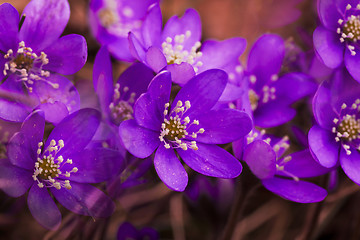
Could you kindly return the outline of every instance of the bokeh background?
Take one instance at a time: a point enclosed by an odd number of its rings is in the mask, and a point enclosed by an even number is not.
[[[32,217],[26,206],[26,198],[11,199],[0,191],[0,239],[116,239],[116,233],[120,224],[124,221],[128,221],[138,228],[147,226],[158,230],[161,239],[218,239],[221,235],[234,200],[246,189],[253,189],[245,200],[240,217],[237,222],[233,239],[298,239],[344,239],[355,240],[360,239],[360,188],[339,172],[336,187],[322,203],[300,204],[284,200],[258,185],[259,181],[245,168],[241,176],[234,180],[224,181],[220,186],[217,200],[203,194],[198,201],[192,201],[184,194],[171,191],[159,180],[152,167],[147,176],[152,179],[149,183],[134,188],[123,193],[116,203],[118,208],[110,219],[93,219],[76,215],[62,208],[63,220],[59,231],[49,231],[40,226]],[[241,61],[245,62],[250,46],[263,33],[278,33],[288,42],[297,43],[305,52],[312,49],[312,33],[318,23],[315,0],[162,0],[161,5],[165,21],[173,15],[182,15],[187,8],[195,8],[200,14],[203,26],[203,39],[216,39],[221,40],[239,35],[247,40],[247,50],[241,57]],[[87,22],[88,0],[69,0],[71,8],[71,17],[64,34],[75,33],[83,35],[87,40],[89,53],[87,62],[82,70],[69,78],[73,80],[81,93],[93,92],[91,81],[94,58],[100,46],[92,36]],[[294,124],[306,133],[311,126],[311,114],[308,99],[296,104],[299,114],[295,119],[281,127],[270,130],[274,133],[290,133]],[[82,99],[82,106],[93,106],[97,104],[95,96],[87,94]],[[9,2],[21,12],[29,0],[0,1],[0,3]],[[114,61],[114,75],[118,76],[129,65]],[[329,175],[312,180],[325,187],[329,184]],[[190,183],[199,176],[187,168],[190,178]],[[290,139],[294,141],[293,150],[301,147],[295,140],[294,136],[290,135]],[[207,178],[211,183],[215,179]]]

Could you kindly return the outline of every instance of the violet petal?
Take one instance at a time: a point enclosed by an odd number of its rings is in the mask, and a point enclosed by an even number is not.
[[[188,181],[188,176],[185,170],[177,156],[172,148],[168,149],[164,148],[164,144],[160,144],[160,145],[155,154],[154,161],[154,165],[157,173],[160,178],[164,183],[167,186],[171,189],[177,191],[184,191],[187,185]]]
[[[40,188],[34,183],[29,192],[27,201],[29,209],[34,218],[43,226],[49,229],[55,230],[60,226],[61,220],[61,214],[53,199],[51,197],[47,189],[48,188]]]
[[[277,178],[267,179],[262,181],[265,188],[284,198],[295,202],[304,203],[321,202],[327,195],[327,191],[324,189],[312,183],[303,181],[297,181],[285,179]]]
[[[129,152],[135,156],[140,158],[144,158],[150,156],[160,144],[159,135],[160,137],[160,132],[156,132],[142,127],[137,124],[135,120],[126,120],[120,124],[119,130],[119,134],[125,147]]]
[[[182,159],[189,167],[198,172],[204,175],[215,177],[226,178],[233,178],[238,177],[242,170],[242,166],[240,162],[228,152],[219,146],[200,143],[197,142],[198,150],[187,149],[189,150],[176,149]]]
[[[26,46],[38,51],[44,49],[49,46],[57,40],[63,32],[68,21],[70,17],[70,9],[69,4],[67,0],[50,1],[46,0],[34,0],[28,3],[23,12],[26,16],[26,20],[25,20],[19,33],[19,39],[25,42]]]
[[[263,179],[268,179],[274,177],[276,170],[276,154],[270,145],[262,140],[256,140],[245,147],[243,156],[243,160],[247,163],[250,169],[258,178]]]
[[[308,134],[309,146],[311,151],[322,166],[329,168],[334,167],[338,163],[340,146],[340,142],[335,142],[335,135],[329,131],[323,129],[317,125],[314,125],[310,130]]]
[[[114,204],[110,198],[101,191],[95,187],[89,184],[85,184],[73,182],[70,182],[72,189],[60,188],[62,189],[51,188],[51,191],[55,197],[64,207],[73,212],[79,214],[94,217],[109,217],[113,213],[114,209]]]

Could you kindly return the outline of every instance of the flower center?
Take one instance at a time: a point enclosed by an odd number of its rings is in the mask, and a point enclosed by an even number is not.
[[[347,39],[348,39],[353,42],[358,42],[356,41],[360,40],[360,16],[356,16],[352,15],[350,16],[349,16],[346,22],[343,26],[342,30],[345,35],[346,33]]]
[[[358,99],[351,105],[353,106],[349,107],[344,103],[341,107],[342,111],[346,110],[346,114],[340,114],[340,118],[334,118],[333,122],[336,125],[332,128],[332,132],[336,134],[335,139],[336,143],[342,140],[342,145],[346,151],[347,155],[351,155],[350,146],[356,147],[355,148],[360,151],[360,120],[356,114],[360,111],[360,99]]]
[[[105,7],[101,9],[96,13],[98,17],[101,25],[108,30],[108,32],[117,36],[122,37],[128,37],[128,33],[131,31],[133,32],[141,28],[142,22],[141,20],[131,19],[134,15],[133,10],[129,7],[125,6],[121,6],[120,1],[106,0]],[[121,9],[121,12],[118,12],[118,9]]]
[[[168,64],[180,64],[186,62],[190,64],[194,67],[194,71],[198,73],[198,67],[200,67],[204,64],[198,59],[202,56],[202,52],[197,50],[201,47],[201,42],[196,42],[192,47],[190,51],[184,49],[184,43],[191,35],[191,31],[186,31],[186,34],[176,35],[173,40],[171,37],[167,37],[165,42],[162,43],[162,48]]]
[[[133,117],[133,107],[132,107],[135,100],[136,93],[132,92],[129,97],[128,100],[121,99],[120,88],[120,84],[116,83],[113,96],[113,101],[110,103],[109,108],[111,112],[111,116],[114,123],[118,125],[119,124],[123,121],[125,120],[132,119]],[[129,88],[124,86],[123,90],[124,94],[128,92]]]
[[[50,82],[45,79],[50,76],[49,71],[42,70],[43,66],[49,63],[47,56],[44,52],[41,52],[40,56],[33,52],[33,51],[30,47],[26,47],[24,41],[20,41],[18,49],[15,55],[11,48],[4,56],[5,59],[8,59],[4,66],[3,74],[6,76],[11,73],[18,75],[19,79],[15,80],[22,82],[31,93],[33,89],[31,86],[36,81],[43,81],[47,83],[56,89],[60,86]]]
[[[75,166],[69,173],[67,170],[65,174],[62,173],[61,168],[66,164],[72,164],[72,160],[68,159],[64,162],[62,155],[57,156],[57,154],[64,146],[63,140],[59,140],[57,145],[55,140],[51,140],[50,144],[43,153],[41,156],[41,148],[43,145],[42,141],[38,143],[37,157],[37,161],[35,165],[34,173],[32,177],[37,182],[39,187],[42,188],[45,186],[48,187],[54,187],[57,189],[61,189],[61,186],[71,190],[70,180],[62,180],[62,178],[68,178],[72,172],[77,172],[78,170]]]
[[[346,18],[340,19],[338,20],[338,24],[341,25],[337,28],[337,32],[340,36],[340,42],[345,42],[346,39],[347,41],[347,47],[353,57],[354,56],[356,55],[355,46],[354,46],[350,44],[356,43],[359,39],[360,41],[360,16],[358,15],[351,15]],[[352,9],[352,7],[349,3],[346,7],[345,15],[347,13],[346,12]],[[360,10],[360,4],[356,5],[356,10]]]
[[[169,149],[172,145],[173,148],[182,148],[184,151],[190,148],[194,150],[198,150],[198,148],[195,141],[188,140],[187,138],[191,138],[193,139],[197,138],[197,134],[202,133],[205,131],[202,127],[197,132],[193,132],[190,136],[188,132],[190,126],[196,125],[200,125],[198,120],[194,120],[191,122],[189,117],[183,118],[183,114],[191,107],[190,101],[185,101],[185,105],[184,107],[182,101],[178,101],[176,107],[172,110],[170,114],[168,114],[168,109],[170,105],[169,103],[165,103],[164,118],[164,122],[162,123],[160,136],[159,137],[160,141],[164,143],[165,148]]]

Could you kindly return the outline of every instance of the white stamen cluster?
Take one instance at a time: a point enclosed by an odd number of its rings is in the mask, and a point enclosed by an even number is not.
[[[46,148],[41,157],[41,149],[43,145],[43,141],[38,143],[37,157],[37,161],[35,164],[35,168],[34,173],[32,176],[34,180],[39,184],[37,184],[40,188],[47,187],[54,187],[57,189],[61,189],[61,187],[65,187],[67,189],[71,189],[70,180],[61,180],[57,179],[59,176],[69,178],[71,173],[75,173],[79,170],[75,166],[70,172],[66,171],[64,175],[60,169],[66,164],[72,164],[72,160],[68,158],[65,162],[62,155],[57,156],[58,152],[64,147],[64,141],[60,139],[56,145],[56,140],[51,140],[50,145]]]
[[[98,17],[101,25],[107,29],[110,33],[122,37],[127,37],[129,32],[136,30],[141,28],[142,22],[141,20],[136,20],[130,19],[134,14],[133,10],[126,6],[118,6],[122,3],[120,1],[106,0],[105,7],[101,9],[97,13]],[[117,9],[122,9],[122,12],[119,14]]]
[[[196,132],[193,131],[191,135],[186,131],[192,124],[199,125],[199,120],[193,120],[192,123],[189,117],[183,118],[183,114],[191,107],[190,101],[185,101],[185,105],[184,107],[182,101],[178,101],[177,104],[171,112],[172,113],[168,114],[168,109],[170,105],[169,103],[165,103],[164,118],[164,122],[162,123],[160,135],[159,137],[160,141],[164,143],[165,148],[169,149],[172,145],[173,148],[180,148],[184,150],[190,148],[194,150],[198,150],[198,148],[195,141],[182,140],[187,136],[196,139],[198,134],[204,133],[205,129],[201,128]]]
[[[335,126],[332,129],[332,133],[336,134],[335,139],[336,142],[343,140],[342,145],[345,150],[347,155],[350,155],[351,153],[350,147],[349,143],[352,143],[352,145],[359,145],[355,148],[360,151],[360,144],[355,143],[354,141],[360,139],[360,120],[357,116],[357,115],[360,111],[360,99],[358,99],[349,107],[344,103],[341,107],[342,110],[346,110],[344,109],[349,108],[353,111],[356,111],[356,113],[343,115],[341,118],[334,118],[333,122],[334,122]]]
[[[198,73],[198,67],[200,67],[204,64],[198,59],[202,56],[202,52],[197,50],[201,47],[201,42],[196,42],[192,47],[190,51],[184,50],[184,43],[191,35],[191,31],[186,31],[186,34],[177,35],[173,38],[167,37],[165,42],[162,43],[162,48],[168,64],[180,64],[186,62],[190,64],[194,67],[194,71]]]
[[[337,32],[340,36],[340,42],[345,42],[345,40],[349,40],[347,46],[347,47],[353,57],[354,56],[356,55],[355,46],[350,44],[350,42],[355,43],[359,40],[360,40],[360,16],[351,15],[346,18],[348,19],[339,19],[337,24],[341,25],[337,28]],[[350,10],[352,7],[349,3],[346,7],[346,11]],[[356,7],[357,10],[360,10],[360,5],[359,3]]]
[[[134,103],[135,99],[136,93],[132,92],[130,95],[129,99],[125,101],[125,100],[121,99],[120,101],[121,94],[120,93],[120,84],[116,83],[114,90],[113,99],[109,106],[113,120],[117,123],[121,123],[120,122],[125,120],[132,119],[133,117],[133,109],[132,104]],[[126,93],[129,91],[129,87],[124,87],[122,92]]]
[[[291,173],[285,170],[285,164],[292,160],[292,157],[288,155],[280,159],[280,156],[287,151],[290,147],[289,142],[289,137],[287,136],[285,136],[273,146],[273,150],[275,151],[277,157],[276,162],[276,170],[284,173],[290,177],[293,178],[294,181],[299,181],[299,177],[298,177]],[[281,155],[280,153],[281,151]]]
[[[249,144],[258,139],[262,139],[266,132],[264,129],[259,130],[261,131],[257,131],[251,130],[250,132],[247,136],[246,138],[247,140],[247,144]],[[270,143],[270,138],[268,138],[266,142]]]
[[[43,66],[49,63],[47,56],[44,52],[41,52],[40,56],[33,52],[33,51],[30,47],[26,47],[24,41],[20,41],[18,49],[14,55],[13,49],[9,49],[7,53],[3,57],[8,60],[4,66],[3,74],[6,76],[10,73],[14,73],[20,76],[19,81],[22,81],[27,89],[32,92],[33,88],[30,86],[36,81],[43,81],[47,83],[56,89],[60,85],[49,82],[45,78],[50,76],[49,71],[42,70]]]
[[[263,94],[262,102],[265,103],[267,103],[270,99],[273,100],[276,98],[275,91],[276,91],[275,87],[270,87],[267,85],[266,85],[262,88]]]

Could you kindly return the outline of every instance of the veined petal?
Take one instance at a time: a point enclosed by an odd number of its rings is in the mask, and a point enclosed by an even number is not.
[[[231,142],[237,140],[242,137],[246,135],[251,131],[252,127],[252,121],[249,116],[245,113],[238,110],[232,109],[220,109],[218,110],[212,110],[201,114],[196,117],[197,120],[199,120],[199,126],[205,129],[204,133],[198,135],[195,140],[203,143],[214,144],[223,144]]]
[[[8,3],[4,3],[0,5],[0,16],[2,16],[0,20],[0,50],[1,50],[6,53],[9,49],[15,50],[17,48],[18,36],[18,32],[19,22],[20,20],[18,11],[10,4]]]
[[[185,170],[177,156],[172,148],[166,149],[161,143],[155,154],[154,163],[155,168],[158,175],[163,182],[171,189],[177,191],[184,191],[186,186],[188,182],[188,176]]]
[[[110,111],[109,106],[112,100],[112,97],[114,93],[113,80],[113,75],[111,61],[109,53],[106,46],[102,46],[98,52],[95,58],[93,72],[93,82],[94,88],[99,98],[99,101],[102,112],[107,116],[110,116]]]
[[[44,113],[41,111],[35,111],[26,118],[22,126],[21,131],[13,135],[9,142],[7,150],[8,152],[8,157],[11,163],[19,167],[30,170],[34,169],[34,164],[37,159],[37,155],[38,143],[43,141],[43,137],[45,124]]]
[[[19,33],[19,39],[25,42],[26,46],[30,47],[34,50],[42,50],[49,46],[57,40],[60,36],[64,30],[70,17],[70,9],[69,4],[67,0],[33,0],[26,6],[23,12],[26,16],[26,18],[21,29]]]
[[[283,39],[279,35],[273,34],[264,34],[257,40],[251,49],[248,59],[248,72],[251,74],[256,76],[256,80],[255,85],[256,90],[261,90],[264,85],[270,80],[272,75],[276,74],[280,71],[284,56],[285,52],[285,47]]]
[[[347,155],[345,150],[341,148],[340,153],[340,164],[344,171],[347,176],[356,183],[360,185],[360,153],[355,149],[350,149],[352,154],[348,155]]]
[[[126,69],[120,76],[117,82],[120,86],[120,94],[122,99],[127,99],[131,98],[131,94],[135,94],[135,99],[137,98],[148,89],[148,86],[151,81],[154,77],[155,75],[151,68],[150,68],[144,64],[139,62],[136,62]],[[124,87],[125,88],[129,89],[126,91],[124,91]]]
[[[327,67],[332,68],[338,68],[343,61],[344,57],[344,49],[343,43],[341,43],[339,39],[339,35],[335,32],[328,30],[321,26],[320,26],[315,29],[313,34],[314,46],[317,54]]]
[[[263,104],[256,109],[253,114],[254,120],[254,124],[255,126],[259,126],[265,128],[278,126],[287,122],[291,120],[296,115],[296,111],[289,106],[288,104],[276,99],[276,100]]]
[[[158,3],[155,4],[149,7],[148,12],[145,19],[144,19],[142,27],[142,34],[144,42],[145,48],[149,48],[151,46],[160,46],[160,38],[162,27],[162,16],[160,7]]]
[[[45,117],[47,121],[52,123],[55,125],[56,125],[63,119],[67,116],[68,116],[69,112],[64,103],[57,101],[53,103],[44,103],[39,105],[36,109],[42,110],[45,114]]]
[[[199,74],[194,77],[180,90],[175,98],[174,103],[177,103],[179,100],[185,103],[185,101],[190,101],[191,107],[183,116],[189,116],[191,119],[191,115],[196,115],[209,110],[214,106],[220,97],[225,88],[227,81],[227,75],[224,71],[217,69],[211,69]],[[174,108],[176,104],[172,104],[172,108]]]
[[[174,39],[176,35],[186,34],[187,31],[190,31],[191,34],[189,38],[184,41],[184,49],[189,50],[193,47],[195,43],[201,39],[201,22],[200,17],[196,10],[192,9],[187,9],[183,16],[180,19],[178,16],[174,16],[169,19],[164,27],[161,38],[163,43],[167,37]]]
[[[137,124],[135,120],[126,120],[120,124],[119,130],[119,134],[125,147],[129,152],[135,156],[140,158],[144,158],[150,156],[160,144],[159,135],[160,137],[160,132],[156,132],[142,127]]]
[[[11,101],[4,99],[0,99],[0,118],[5,120],[17,122],[22,122],[28,115],[31,111],[32,108],[24,104],[19,102]]]
[[[275,94],[277,99],[281,99],[283,102],[287,102],[289,105],[302,98],[309,95],[314,94],[317,88],[317,85],[309,75],[302,73],[289,73],[284,75],[271,85],[271,87],[275,87],[276,91]],[[296,87],[296,91],[293,91],[294,87]]]
[[[61,214],[53,199],[51,197],[47,189],[48,188],[40,188],[34,183],[29,192],[28,198],[27,200],[29,209],[34,218],[43,226],[46,228],[54,230],[58,228],[61,222]]]
[[[69,154],[83,150],[92,139],[100,123],[101,115],[97,110],[88,108],[86,109],[82,109],[68,116],[59,123],[53,130],[50,134],[44,146],[45,150],[49,145],[51,140],[55,140],[57,144],[59,140],[64,140],[64,146],[58,153],[58,155],[62,155],[66,160]]]
[[[331,103],[332,98],[329,84],[325,81],[319,86],[319,87],[313,98],[313,110],[314,116],[317,122],[321,127],[330,131],[331,129],[334,125],[333,121],[335,117],[337,117]]]
[[[180,86],[184,86],[189,80],[195,76],[195,72],[193,66],[186,62],[182,62],[181,64],[172,64],[168,65],[166,69],[170,72],[171,72],[171,77],[173,82],[179,84]]]
[[[98,148],[94,149],[86,149],[80,152],[75,153],[70,155],[69,158],[73,160],[73,165],[65,164],[62,168],[62,172],[71,171],[73,167],[77,167],[78,169],[77,173],[72,173],[69,178],[70,182],[75,181],[81,183],[95,183],[102,182],[108,180],[113,177],[121,171],[125,166],[124,158],[122,156],[119,152],[114,150],[102,148]]]
[[[145,60],[145,49],[144,47],[138,38],[131,32],[129,32],[128,41],[129,39],[129,46],[130,52],[134,58],[141,62],[144,62]]]
[[[350,51],[346,50],[345,51],[345,65],[350,74],[353,78],[359,82],[360,82],[360,70],[359,66],[360,60],[360,50],[358,46],[355,56],[351,55]]]
[[[273,178],[275,174],[276,170],[276,154],[271,146],[267,143],[262,140],[256,140],[245,147],[243,155],[243,159],[248,165],[251,170],[258,178],[262,179],[266,179]]]
[[[85,39],[83,36],[76,34],[72,34],[61,37],[57,40],[51,45],[44,50],[49,60],[48,64],[44,65],[44,70],[50,70],[50,71],[66,75],[70,75],[75,73],[81,69],[84,65],[87,59],[87,44]]]
[[[286,199],[292,201],[302,203],[306,203],[319,202],[323,200],[327,195],[327,191],[324,189],[312,183],[303,181],[297,181],[285,179],[277,178],[270,178],[272,179],[261,180],[265,188]]]
[[[163,72],[159,74],[150,82],[147,93],[141,95],[136,102],[134,108],[134,114],[136,122],[141,126],[155,131],[160,131],[161,125],[163,123],[164,117],[165,104],[169,102],[170,95],[171,89],[171,76],[169,72]]]
[[[199,72],[209,69],[215,68],[219,69],[223,69],[233,61],[238,62],[240,56],[244,51],[246,47],[246,41],[244,38],[236,37],[237,38],[232,38],[221,41],[209,40],[205,41],[202,46],[201,51],[203,54],[200,60],[203,62],[203,66],[199,67]]]
[[[72,189],[60,188],[62,189],[51,188],[51,191],[55,197],[64,207],[73,212],[78,214],[95,217],[109,217],[113,213],[114,209],[114,204],[110,198],[101,191],[95,187],[94,187],[89,184],[84,184],[73,182],[71,182]]]
[[[189,150],[176,149],[182,159],[189,167],[198,172],[204,175],[215,177],[224,178],[233,178],[238,177],[242,170],[242,166],[240,162],[228,152],[222,148],[215,145],[210,145],[201,143],[197,143],[198,150],[187,149]]]
[[[324,25],[325,27],[334,31],[336,31],[336,28],[340,27],[338,20],[343,18],[342,15],[336,5],[336,0],[320,0],[318,1],[317,2],[318,14],[321,21]],[[345,11],[345,5],[343,10],[342,8],[341,11]]]
[[[338,163],[340,147],[340,142],[335,142],[335,134],[334,134],[327,130],[323,129],[317,125],[314,125],[310,130],[308,134],[309,145],[310,151],[314,154],[316,158],[322,166],[329,168],[334,167]]]
[[[11,164],[7,160],[3,159],[5,160],[0,160],[0,188],[7,194],[12,197],[19,197],[23,195],[31,186],[31,185],[35,183],[32,177],[33,172],[25,170],[26,169],[19,168]]]
[[[313,157],[308,149],[307,150],[299,151],[289,155],[287,155],[291,157],[291,160],[284,165],[284,170],[287,172],[291,173],[300,178],[306,178],[319,176],[327,173],[333,170],[330,168],[326,168],[319,164]],[[289,176],[287,175],[281,171],[277,171],[276,175]]]
[[[145,58],[147,65],[157,73],[167,66],[167,62],[165,57],[163,53],[156,47],[152,46],[146,51]]]

